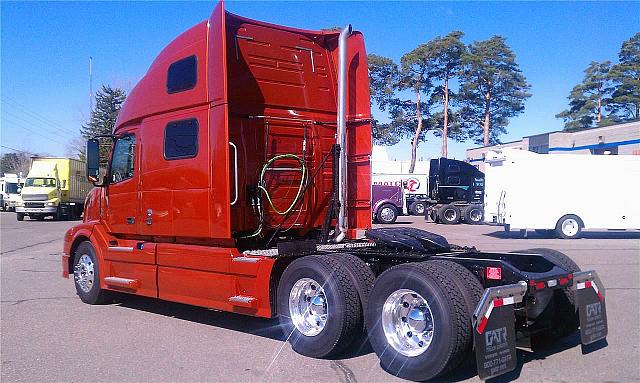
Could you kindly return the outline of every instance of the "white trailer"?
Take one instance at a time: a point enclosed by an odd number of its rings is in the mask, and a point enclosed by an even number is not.
[[[640,156],[624,155],[557,155],[541,154],[509,148],[487,152],[485,159],[485,222],[504,225],[506,230],[517,228],[522,230],[553,231],[561,238],[579,238],[583,229],[640,229]]]

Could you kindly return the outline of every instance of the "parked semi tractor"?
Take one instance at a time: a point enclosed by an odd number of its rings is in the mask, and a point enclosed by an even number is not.
[[[20,195],[21,189],[24,184],[24,178],[16,174],[6,173],[0,180],[0,196],[1,202],[0,206],[3,211],[14,211],[16,206],[16,205],[20,203]]]
[[[560,238],[580,238],[583,229],[640,229],[640,206],[637,195],[640,188],[640,157],[627,155],[547,155],[510,148],[487,152],[485,159],[487,186],[485,190],[486,221],[503,225],[506,230],[515,229],[525,230],[533,229],[542,234],[552,234]],[[611,201],[605,204],[601,201]]]
[[[425,219],[430,218],[433,222],[448,224],[456,224],[462,222],[470,224],[483,224],[484,212],[483,202],[484,190],[484,174],[476,168],[468,163],[451,159],[441,158],[431,160],[429,169],[427,211]]]
[[[379,223],[394,223],[399,215],[406,214],[405,207],[404,187],[396,185],[391,186],[374,184],[372,187],[372,214],[373,220]]]
[[[16,207],[16,216],[18,221],[22,221],[26,215],[32,219],[42,220],[50,215],[56,219],[75,219],[80,218],[84,207],[85,198],[93,185],[85,178],[85,163],[75,159],[56,157],[32,157],[32,164],[21,193],[21,200]]]
[[[88,195],[83,221],[64,235],[63,276],[72,276],[80,300],[95,305],[117,291],[259,317],[278,317],[283,332],[295,351],[310,357],[331,357],[367,337],[386,371],[403,378],[422,380],[450,373],[468,358],[477,358],[480,377],[485,378],[512,370],[516,365],[516,335],[556,339],[581,328],[585,344],[606,337],[605,291],[595,271],[582,272],[566,255],[550,250],[533,249],[514,253],[493,253],[449,244],[445,238],[413,228],[371,229],[371,130],[367,58],[362,34],[347,26],[341,31],[307,31],[251,20],[225,12],[223,3],[218,3],[210,18],[186,31],[165,48],[127,98],[117,119],[107,176],[99,177],[99,141],[90,139],[87,145],[87,177],[98,185]]]

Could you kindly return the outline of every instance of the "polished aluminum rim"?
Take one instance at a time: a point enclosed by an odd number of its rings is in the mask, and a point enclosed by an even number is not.
[[[425,210],[425,206],[423,204],[419,203],[420,204],[416,204],[415,209],[416,213],[421,214],[423,214]]]
[[[382,325],[388,344],[401,354],[408,357],[415,357],[425,352],[429,347],[432,341],[434,333],[434,325],[432,313],[426,300],[419,294],[412,290],[406,289],[401,289],[392,293],[386,300],[382,310]]]
[[[392,221],[394,217],[394,213],[392,209],[388,207],[383,207],[380,214],[383,221]]]
[[[74,275],[75,281],[83,292],[87,293],[90,291],[94,283],[94,264],[89,255],[83,254],[78,262],[74,268]]]
[[[475,222],[479,222],[482,218],[482,213],[480,209],[472,209],[469,215],[471,221]]]
[[[306,336],[312,337],[317,335],[325,328],[328,312],[328,304],[326,295],[321,285],[316,281],[310,278],[302,278],[295,283],[291,290],[289,297],[289,310],[292,321],[296,329]]]
[[[456,218],[457,220],[457,214],[455,210],[453,209],[446,209],[444,213],[445,218],[449,221],[454,221]]]
[[[578,222],[574,219],[570,218],[565,220],[562,223],[562,232],[567,236],[572,236],[576,235],[579,229],[579,227]]]

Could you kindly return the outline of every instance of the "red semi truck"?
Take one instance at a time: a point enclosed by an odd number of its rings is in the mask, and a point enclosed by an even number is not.
[[[122,292],[261,317],[279,317],[284,334],[297,352],[312,357],[335,356],[359,340],[368,338],[384,369],[395,375],[414,380],[428,379],[454,371],[466,358],[476,358],[481,379],[511,371],[516,365],[516,336],[558,338],[580,329],[584,344],[601,340],[607,335],[604,289],[594,271],[582,272],[568,257],[552,250],[534,249],[516,253],[489,253],[449,244],[444,237],[412,228],[371,229],[371,132],[367,62],[363,37],[349,26],[338,32],[301,30],[251,20],[225,12],[223,3],[219,3],[210,17],[179,36],[163,50],[128,97],[118,117],[113,140],[107,173],[100,177],[98,139],[87,143],[87,177],[97,185],[86,199],[83,222],[70,229],[64,236],[63,276],[73,276],[78,297],[89,305],[103,302],[112,292]]]

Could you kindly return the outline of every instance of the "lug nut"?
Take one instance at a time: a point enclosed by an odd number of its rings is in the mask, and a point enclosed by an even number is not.
[[[315,285],[311,285],[310,287],[312,290],[316,290],[316,286]]]
[[[425,346],[424,345],[424,342],[420,341],[419,343],[418,341],[418,346],[421,347]]]
[[[403,307],[408,308],[409,307],[409,303],[408,302],[404,302],[402,303]]]
[[[402,322],[406,322],[405,323],[407,322],[407,318],[405,317],[403,317],[401,318]]]
[[[407,337],[410,338],[411,338],[413,334],[412,333],[410,330],[408,333],[407,331]]]

